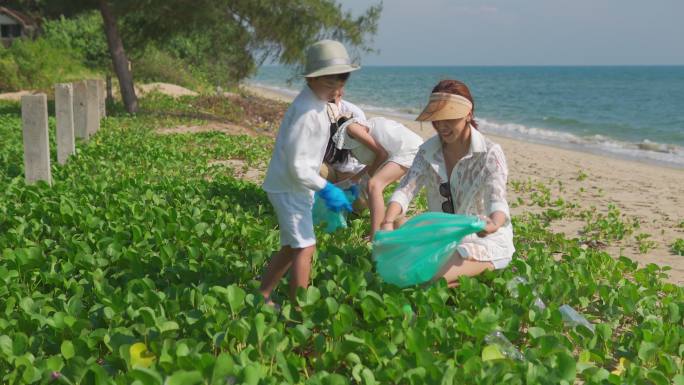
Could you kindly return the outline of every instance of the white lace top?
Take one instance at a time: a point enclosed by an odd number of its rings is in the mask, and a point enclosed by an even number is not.
[[[514,251],[512,226],[510,220],[510,212],[506,198],[506,188],[508,172],[505,156],[500,146],[488,140],[476,129],[471,129],[471,141],[469,151],[453,168],[450,179],[450,188],[456,214],[487,216],[496,211],[502,211],[506,216],[506,223],[494,233],[484,238],[480,238],[475,234],[465,237],[462,243],[475,243],[485,252],[470,256],[475,259],[488,261],[511,258]],[[405,214],[411,201],[423,186],[427,189],[428,211],[442,212],[442,204],[446,199],[439,194],[439,185],[448,181],[440,137],[436,135],[425,142],[420,148],[409,171],[402,180],[390,201],[400,204]]]

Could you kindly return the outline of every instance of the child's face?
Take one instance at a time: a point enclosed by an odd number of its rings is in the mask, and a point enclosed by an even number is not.
[[[320,77],[318,78],[311,78],[307,79],[308,85],[317,97],[321,100],[335,103],[342,96],[344,87],[347,82],[330,77]]]

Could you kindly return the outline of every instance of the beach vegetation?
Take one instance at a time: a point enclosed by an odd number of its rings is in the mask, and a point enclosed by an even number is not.
[[[154,133],[160,128],[207,123],[207,115],[190,114],[200,108],[238,121],[249,114],[225,97],[222,102],[204,96],[179,98],[156,95],[141,98],[141,113],[131,117],[120,104],[113,107],[101,130],[87,143],[78,142],[78,153],[64,166],[53,165],[53,185],[23,183],[20,105],[0,101],[0,266],[0,376],[3,383],[22,384],[405,384],[450,383],[565,384],[683,383],[684,288],[664,281],[668,268],[651,264],[644,266],[551,231],[547,213],[526,212],[513,217],[516,253],[510,267],[473,278],[462,277],[459,288],[449,290],[444,283],[401,289],[383,282],[375,273],[369,244],[363,240],[369,217],[363,214],[351,220],[348,228],[332,234],[318,233],[319,248],[312,269],[312,285],[290,302],[284,285],[274,293],[283,310],[278,312],[257,295],[258,277],[271,253],[279,248],[277,222],[265,193],[255,183],[237,178],[233,167],[214,164],[213,159],[238,159],[255,168],[264,168],[274,143],[270,136],[229,135],[217,132],[165,135]],[[622,239],[635,231],[636,225],[612,205],[606,215],[593,210],[584,213],[586,236],[601,239]],[[550,210],[568,206],[541,186],[523,184],[538,194],[533,203]],[[565,304],[574,309],[585,322],[568,319]],[[412,209],[426,210],[424,197]],[[50,119],[52,148],[56,123]]]

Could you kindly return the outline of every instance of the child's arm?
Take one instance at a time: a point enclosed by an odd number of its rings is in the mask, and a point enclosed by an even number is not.
[[[366,172],[372,176],[375,172],[388,158],[388,153],[369,133],[366,127],[360,124],[354,123],[347,128],[348,134],[353,138],[371,150],[375,154],[375,158],[372,164],[367,166],[362,172]]]
[[[290,128],[290,133],[284,144],[287,165],[291,173],[295,178],[298,183],[314,191],[321,191],[326,185],[327,181],[319,173],[321,165],[318,161],[320,157],[321,150],[326,147],[328,140],[328,127],[322,126],[322,123],[314,113],[306,113],[295,120]]]

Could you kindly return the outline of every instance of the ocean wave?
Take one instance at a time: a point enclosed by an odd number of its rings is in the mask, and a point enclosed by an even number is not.
[[[532,127],[515,123],[498,122],[494,120],[485,118],[478,118],[482,131],[510,138],[543,144],[549,144],[561,147],[604,155],[610,155],[635,160],[643,160],[678,168],[684,168],[684,148],[676,145],[655,142],[645,139],[641,142],[635,143],[622,141],[600,134],[581,136],[566,132],[542,127]],[[356,103],[359,107],[366,111],[402,119],[413,120],[420,111],[416,108],[398,108],[382,107],[370,104]],[[250,84],[292,96],[296,95],[298,91],[293,89],[257,83]],[[564,119],[552,117],[545,117],[548,122],[578,125],[585,125],[585,123],[572,119]]]
[[[580,136],[566,132],[536,127],[529,127],[521,124],[496,122],[492,120],[479,118],[480,127],[483,131],[515,139],[523,140],[545,144],[550,144],[573,149],[606,155],[613,155],[623,158],[627,158],[635,160],[644,160],[684,169],[684,148],[676,145],[653,142],[647,139],[637,143],[622,141],[599,134],[584,136]]]

